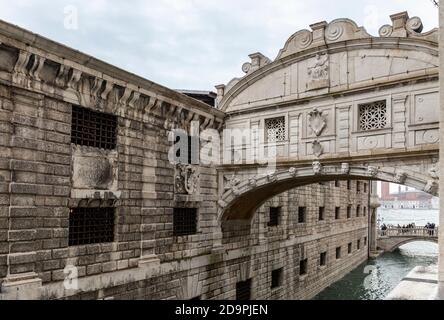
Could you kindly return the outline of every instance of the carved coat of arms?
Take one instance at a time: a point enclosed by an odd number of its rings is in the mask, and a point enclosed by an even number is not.
[[[327,126],[326,118],[322,111],[320,111],[316,108],[307,115],[309,115],[309,119],[308,120],[309,126],[313,131],[317,138],[318,137],[319,137]]]
[[[181,164],[177,164],[176,167],[175,182],[176,192],[180,194],[192,194],[197,192],[198,185],[200,176],[196,167],[189,165]]]

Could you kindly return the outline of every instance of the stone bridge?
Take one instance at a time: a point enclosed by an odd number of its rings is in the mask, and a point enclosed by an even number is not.
[[[311,25],[311,30],[298,31],[289,39],[274,61],[259,53],[250,55],[251,61],[243,65],[244,77],[234,79],[226,85],[218,86],[218,107],[227,114],[225,129],[231,129],[231,136],[225,133],[222,153],[225,161],[219,168],[219,220],[250,220],[255,212],[267,199],[298,186],[330,180],[381,180],[410,186],[438,196],[439,166],[439,98],[437,29],[422,34],[422,21],[403,12],[391,16],[392,24],[381,27],[378,38],[368,34],[364,28],[347,19],[338,19],[330,23],[322,22]],[[261,163],[261,155],[271,155],[275,157],[268,163]]]
[[[431,229],[423,227],[417,227],[415,228],[390,228],[386,230],[380,230],[378,239],[377,244],[379,249],[388,252],[392,252],[398,248],[410,242],[423,241],[438,243],[438,236],[439,232],[438,228],[434,229]]]

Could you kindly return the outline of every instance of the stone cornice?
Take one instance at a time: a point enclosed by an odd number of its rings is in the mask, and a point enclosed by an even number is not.
[[[202,123],[210,124],[220,128],[225,116],[224,112],[208,106],[204,103],[136,75],[123,70],[95,58],[4,21],[0,21],[0,44],[9,48],[15,48],[18,52],[12,72],[12,84],[21,87],[46,94],[51,94],[59,89],[77,92],[81,95],[79,84],[83,76],[93,79],[88,95],[104,100],[108,99],[114,89],[119,88],[116,112],[123,116],[122,113],[136,115],[140,113],[139,118],[143,117],[143,114],[153,112],[156,108],[158,112],[165,113],[171,108],[181,110],[174,114],[178,116],[184,112],[199,116]],[[52,83],[41,81],[42,69],[46,67],[48,63],[55,66],[57,74]]]

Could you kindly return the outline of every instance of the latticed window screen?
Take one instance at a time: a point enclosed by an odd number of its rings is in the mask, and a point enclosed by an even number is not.
[[[267,142],[281,142],[286,140],[286,138],[285,117],[280,117],[276,118],[268,119],[265,120],[265,124],[266,136]]]
[[[247,301],[251,299],[251,279],[249,279],[247,280],[242,282],[238,282],[236,285],[236,300],[241,301]]]
[[[196,234],[197,230],[197,208],[175,208],[173,214],[173,232],[174,236],[184,236]]]
[[[73,246],[91,244],[114,242],[114,226],[115,208],[75,208],[71,210],[69,217],[69,246]]]
[[[71,142],[75,144],[98,148],[111,150],[116,148],[117,122],[117,117],[114,115],[97,112],[78,106],[73,106],[72,109],[71,138]]]
[[[385,100],[379,101],[371,103],[359,105],[359,125],[361,131],[366,131],[378,129],[382,129],[386,127],[388,123],[386,102]]]

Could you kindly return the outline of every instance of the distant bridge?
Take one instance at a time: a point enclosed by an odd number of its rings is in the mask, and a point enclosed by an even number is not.
[[[378,248],[387,252],[392,252],[401,246],[411,242],[418,241],[426,241],[431,242],[438,243],[439,228],[432,229],[424,227],[416,227],[414,228],[389,228],[385,230],[379,230],[378,237]]]

